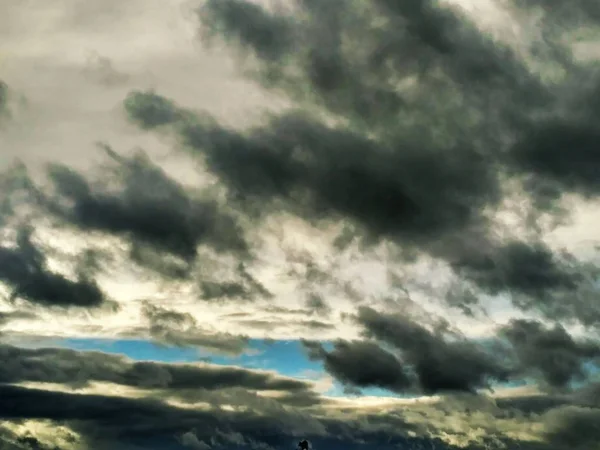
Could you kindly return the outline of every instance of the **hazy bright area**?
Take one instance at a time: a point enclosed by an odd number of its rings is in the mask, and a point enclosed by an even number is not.
[[[468,449],[600,450],[600,65],[600,1],[579,0],[0,0],[0,450],[199,450],[292,450],[305,438],[314,450]]]

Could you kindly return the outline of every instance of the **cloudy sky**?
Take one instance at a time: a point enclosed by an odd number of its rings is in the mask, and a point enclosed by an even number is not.
[[[590,0],[100,0],[0,0],[0,450],[294,449],[299,439],[308,439],[315,450],[404,449],[600,450],[600,235],[598,231],[600,184],[600,5]]]

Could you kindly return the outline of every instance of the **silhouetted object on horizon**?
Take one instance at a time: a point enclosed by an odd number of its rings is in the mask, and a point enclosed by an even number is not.
[[[303,440],[298,443],[298,450],[309,450],[309,444],[307,440]]]

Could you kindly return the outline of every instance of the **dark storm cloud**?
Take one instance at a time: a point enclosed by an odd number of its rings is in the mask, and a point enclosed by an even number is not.
[[[195,318],[190,313],[182,313],[146,303],[142,311],[149,324],[149,333],[152,338],[163,343],[185,347],[198,347],[221,353],[233,355],[240,355],[248,346],[248,337],[223,333],[211,332],[201,327]]]
[[[82,273],[79,279],[75,280],[70,279],[63,275],[52,271],[48,268],[46,255],[32,240],[33,229],[26,227],[22,227],[17,231],[16,247],[0,247],[0,281],[6,283],[11,290],[11,299],[23,299],[38,305],[67,307],[71,306],[88,307],[95,307],[99,306],[108,300],[93,279],[89,278]]]
[[[151,162],[145,154],[140,153],[130,158],[123,157],[104,146],[113,163],[104,169],[100,179],[93,183],[77,172],[63,165],[54,164],[49,167],[48,174],[56,190],[56,195],[45,200],[54,213],[83,230],[97,230],[125,236],[136,243],[149,245],[189,261],[196,256],[196,247],[201,244],[209,245],[218,251],[233,251],[244,253],[247,249],[241,229],[236,220],[211,199],[195,198],[178,182],[169,177],[167,173]],[[143,255],[136,255],[138,260],[143,261]]]
[[[357,387],[361,388],[376,387],[387,389],[394,392],[403,392],[410,387],[411,381],[405,372],[402,362],[396,356],[386,351],[373,342],[355,341],[335,341],[333,351],[327,352],[320,343],[303,340],[303,344],[308,351],[309,356],[312,360],[323,361],[325,370],[349,388]]]
[[[510,374],[510,368],[500,355],[492,356],[486,348],[464,339],[453,340],[445,339],[441,332],[432,332],[407,317],[396,314],[384,314],[367,307],[360,307],[356,321],[365,328],[366,335],[392,346],[400,352],[405,363],[411,366],[417,377],[419,386],[426,394],[441,391],[473,391],[477,388],[487,387],[493,381],[506,381]]]
[[[562,326],[547,327],[536,321],[514,320],[502,329],[501,334],[509,340],[527,376],[537,372],[541,373],[542,377],[547,384],[554,387],[564,387],[574,381],[585,381],[588,375],[583,365],[596,361],[596,368],[600,362],[600,342],[573,338]]]

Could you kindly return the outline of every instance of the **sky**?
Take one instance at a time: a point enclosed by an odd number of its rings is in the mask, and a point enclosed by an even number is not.
[[[600,6],[589,0],[140,0],[91,2],[82,0],[0,0],[0,399],[0,450],[235,450],[293,450],[305,438],[314,450],[457,449],[600,450],[600,234],[600,148],[599,107]]]

